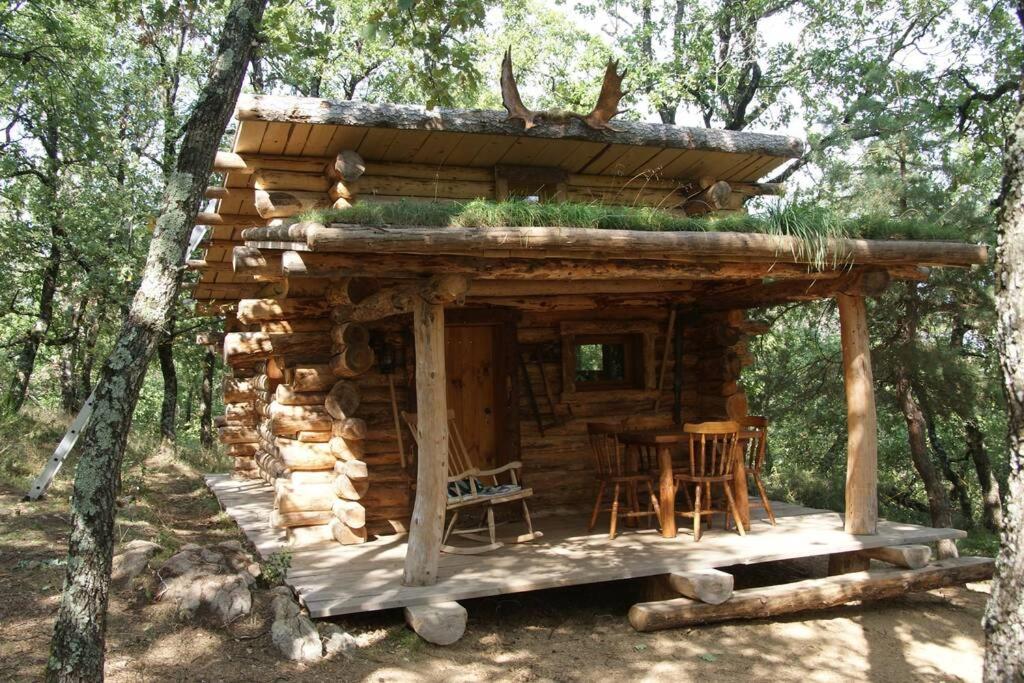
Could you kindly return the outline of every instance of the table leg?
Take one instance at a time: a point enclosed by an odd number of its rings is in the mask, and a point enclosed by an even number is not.
[[[745,530],[749,530],[750,526],[750,511],[748,495],[747,476],[742,450],[737,449],[736,460],[733,471],[734,477],[732,484],[733,497]]]
[[[661,515],[662,537],[673,538],[677,536],[675,509],[674,510],[675,498],[671,450],[669,446],[658,446],[658,456],[660,472],[660,481],[659,502]]]

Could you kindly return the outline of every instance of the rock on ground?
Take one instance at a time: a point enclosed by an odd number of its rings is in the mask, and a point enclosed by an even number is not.
[[[302,613],[289,588],[281,586],[274,589],[275,596],[272,603],[274,619],[271,629],[272,641],[285,657],[291,660],[303,662],[312,662],[320,660],[324,653],[324,648],[317,630],[310,619]]]
[[[161,550],[161,546],[153,542],[137,539],[122,546],[120,551],[113,558],[111,581],[115,583],[122,583],[130,581],[139,575],[146,569],[151,558]]]
[[[358,642],[356,638],[336,625],[334,624],[326,624],[321,629],[321,636],[323,640],[325,657],[330,658],[340,653],[347,658],[352,658],[354,652],[358,647]]]
[[[185,545],[157,570],[157,575],[163,583],[159,599],[177,602],[179,617],[190,619],[201,611],[208,610],[226,624],[249,613],[252,607],[250,587],[260,574],[260,568],[237,541],[227,541],[204,548],[194,544]]]

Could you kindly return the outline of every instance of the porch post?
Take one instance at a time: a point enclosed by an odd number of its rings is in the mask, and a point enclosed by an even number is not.
[[[875,534],[877,525],[877,422],[865,300],[863,296],[839,293],[836,297],[839,310],[848,425],[848,452],[845,497],[845,532],[853,534]]]
[[[414,296],[412,305],[414,327],[418,441],[417,489],[410,527],[403,581],[404,585],[421,586],[436,584],[445,514],[448,449],[448,432],[444,332],[444,303],[433,303],[420,296]]]

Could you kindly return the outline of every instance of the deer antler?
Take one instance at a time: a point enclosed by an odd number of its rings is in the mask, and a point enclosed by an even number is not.
[[[511,47],[509,47],[504,56],[501,77],[501,88],[503,104],[508,113],[507,121],[520,120],[524,123],[524,131],[536,126],[535,120],[536,114],[525,107],[520,96],[515,78],[512,70]]]
[[[623,95],[621,87],[622,81],[627,72],[618,73],[618,62],[609,59],[600,93],[596,105],[590,114],[583,118],[584,123],[594,129],[612,129],[607,123],[619,113],[618,105]]]

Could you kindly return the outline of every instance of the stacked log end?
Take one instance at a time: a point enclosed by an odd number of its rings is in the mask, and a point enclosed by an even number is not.
[[[254,478],[257,470],[256,458],[258,451],[257,415],[255,405],[255,389],[252,378],[233,376],[251,374],[244,370],[240,371],[224,378],[222,387],[225,413],[217,418],[218,434],[220,442],[226,445],[228,454],[233,457],[233,475],[243,478]]]

